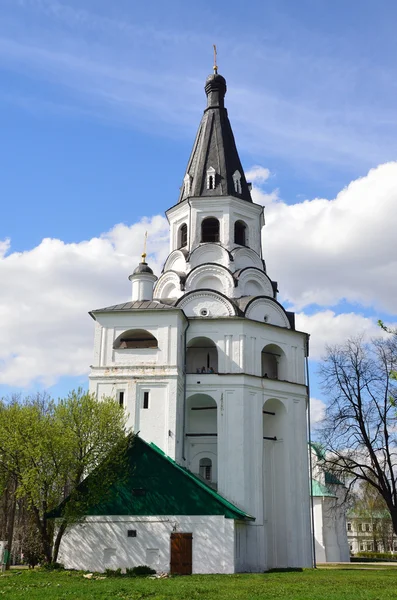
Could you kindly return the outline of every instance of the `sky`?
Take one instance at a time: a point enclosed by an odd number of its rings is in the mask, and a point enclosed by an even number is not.
[[[148,0],[144,3],[124,0],[0,0],[0,396],[20,393],[25,395],[44,389],[57,398],[78,385],[86,386],[93,346],[93,323],[87,311],[128,300],[131,289],[127,278],[139,260],[144,232],[148,231],[149,262],[158,274],[168,251],[168,228],[163,212],[176,203],[190,151],[205,104],[204,83],[213,66],[212,44],[217,43],[219,71],[228,83],[226,103],[243,165],[253,185],[254,200],[265,205],[264,253],[270,277],[279,282],[280,300],[297,314],[297,328],[311,334],[311,382],[313,417],[316,422],[323,414],[325,403],[316,373],[327,344],[339,344],[352,335],[379,336],[378,318],[392,324],[397,323],[397,107],[397,38],[395,31],[397,4],[391,0],[337,0],[219,1]]]

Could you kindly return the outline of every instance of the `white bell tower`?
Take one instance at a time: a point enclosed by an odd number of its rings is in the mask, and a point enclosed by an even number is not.
[[[311,548],[307,430],[307,403],[306,361],[308,353],[308,335],[295,329],[294,316],[277,301],[277,283],[269,277],[262,254],[261,231],[264,224],[263,207],[253,202],[240,160],[225,105],[226,81],[216,70],[206,81],[207,106],[201,121],[184,177],[179,200],[167,213],[170,226],[170,252],[158,281],[144,259],[130,277],[133,287],[133,301],[91,312],[96,324],[95,355],[90,377],[91,389],[99,395],[116,394],[129,411],[132,428],[147,440],[154,442],[170,456],[199,476],[226,498],[255,518],[254,522],[237,524],[235,530],[235,571],[262,571],[271,567],[311,567]]]

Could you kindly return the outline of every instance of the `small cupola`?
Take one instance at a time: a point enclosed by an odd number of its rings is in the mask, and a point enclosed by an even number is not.
[[[146,262],[146,253],[142,253],[142,260],[129,277],[129,279],[132,283],[132,302],[136,301],[153,300],[153,287],[158,278],[154,274],[152,270]]]

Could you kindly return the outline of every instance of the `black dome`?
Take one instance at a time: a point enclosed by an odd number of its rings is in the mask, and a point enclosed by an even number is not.
[[[153,274],[153,272],[151,268],[149,267],[147,263],[141,262],[136,268],[133,273],[133,274],[144,273],[148,273]]]

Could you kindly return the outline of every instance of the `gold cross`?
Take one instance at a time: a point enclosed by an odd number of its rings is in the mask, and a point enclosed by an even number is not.
[[[214,67],[213,65],[214,74],[217,74],[218,70],[217,61],[217,49],[215,44],[213,44],[214,56]]]
[[[147,254],[146,254],[147,236],[148,234],[146,230],[144,237],[144,243],[143,252],[141,256],[142,256],[142,262],[144,263],[147,261],[145,261]]]

